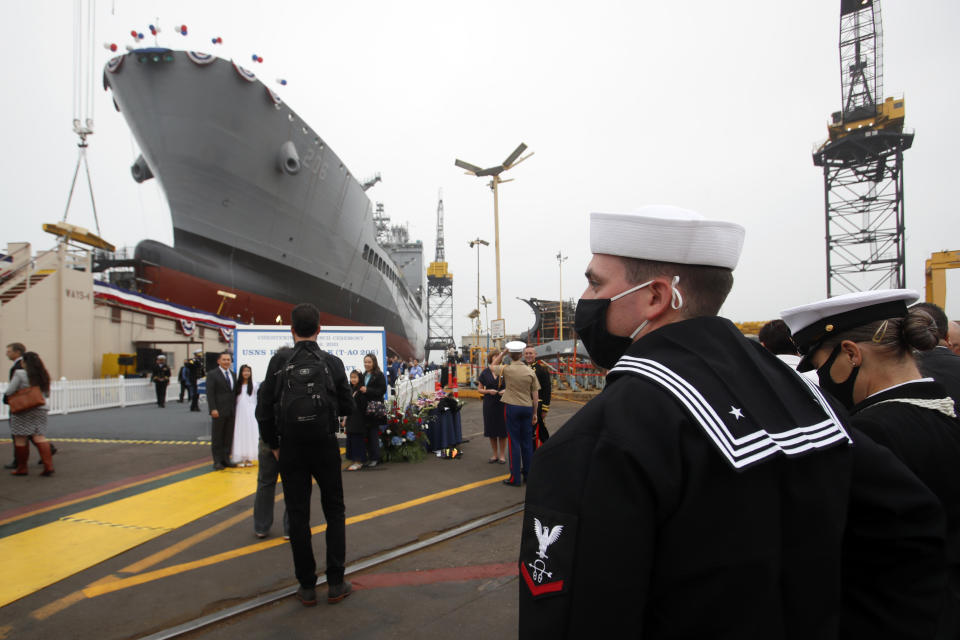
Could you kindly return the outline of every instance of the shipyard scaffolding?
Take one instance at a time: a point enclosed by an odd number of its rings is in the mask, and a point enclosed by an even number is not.
[[[437,217],[437,233],[435,259],[427,268],[427,303],[428,329],[425,349],[428,359],[430,350],[445,352],[451,348],[456,348],[453,336],[453,276],[448,270],[448,265],[445,260],[443,218],[443,202],[442,197],[438,200]]]
[[[912,146],[914,134],[904,132],[905,107],[903,98],[878,100],[883,94],[882,63],[882,29],[879,0],[842,0],[839,45],[842,80],[842,110],[832,114],[832,123],[828,126],[829,138],[813,154],[814,165],[823,167],[826,227],[827,297],[841,293],[888,288],[902,288],[905,284],[905,234],[903,190],[903,152]]]

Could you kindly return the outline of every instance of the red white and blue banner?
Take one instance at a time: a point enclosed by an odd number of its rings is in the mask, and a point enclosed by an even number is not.
[[[126,56],[116,56],[107,61],[107,71],[111,73],[116,73],[120,68]]]
[[[217,59],[214,55],[196,51],[187,51],[188,58],[197,65],[204,66],[210,64]]]
[[[220,327],[219,330],[221,335],[225,341],[229,343],[232,341],[233,337],[234,330],[230,328]]]
[[[184,319],[179,320],[181,330],[184,335],[188,337],[193,336],[195,329],[196,324],[192,321]]]
[[[280,105],[282,101],[278,94],[269,88],[265,86],[266,93],[272,102],[276,105]]]
[[[233,66],[237,72],[241,77],[249,82],[255,82],[256,78],[255,74],[234,62],[233,61]]]
[[[197,323],[223,330],[229,330],[231,335],[237,323],[229,318],[210,313],[192,309],[143,294],[126,290],[102,281],[94,281],[93,290],[95,299],[176,319],[181,321],[182,329],[184,320],[191,323]]]

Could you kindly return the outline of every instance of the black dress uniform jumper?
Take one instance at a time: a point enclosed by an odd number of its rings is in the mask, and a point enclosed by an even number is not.
[[[718,318],[697,318],[665,326],[633,343],[610,373],[606,388],[538,450],[528,484],[519,563],[520,638],[560,638],[611,637],[800,640],[843,637],[841,611],[845,592],[871,585],[842,584],[844,535],[848,511],[852,520],[864,519],[863,536],[872,536],[871,522],[896,522],[899,530],[879,535],[884,553],[895,562],[909,562],[916,579],[913,587],[935,597],[943,577],[942,514],[933,496],[890,453],[865,438],[853,445],[843,415],[812,385],[758,345],[746,340],[731,322]]]
[[[930,379],[924,379],[902,384],[876,393],[852,408],[852,424],[890,450],[939,498],[946,515],[947,537],[948,587],[941,624],[936,639],[960,639],[960,424],[954,406],[954,401],[941,384]],[[891,632],[889,628],[877,628],[876,633],[879,638]]]

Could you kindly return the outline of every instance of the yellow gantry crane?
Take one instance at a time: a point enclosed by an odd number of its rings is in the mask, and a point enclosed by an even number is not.
[[[925,264],[925,300],[944,308],[946,303],[946,270],[960,267],[960,251],[944,251],[933,253]]]

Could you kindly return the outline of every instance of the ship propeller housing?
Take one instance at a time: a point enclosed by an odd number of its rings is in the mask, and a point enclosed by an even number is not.
[[[281,145],[278,157],[279,170],[289,175],[295,175],[300,172],[301,165],[297,151],[292,141],[286,141]]]

